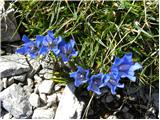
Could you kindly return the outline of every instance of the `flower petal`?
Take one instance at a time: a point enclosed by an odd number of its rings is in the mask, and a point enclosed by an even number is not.
[[[124,84],[122,84],[118,83],[117,86],[117,87],[122,88],[124,88]]]
[[[58,55],[60,52],[60,50],[56,48],[53,48],[52,51],[56,54],[54,55]]]
[[[73,48],[75,44],[75,40],[72,39],[71,38],[69,43],[71,46]]]
[[[46,37],[44,36],[37,35],[36,38],[36,43],[37,47],[40,47],[40,45],[44,39]]]
[[[121,60],[119,57],[116,57],[113,64],[117,66],[121,64],[122,61]]]
[[[76,78],[75,77],[77,73],[78,72],[72,72],[74,73],[70,73],[70,77]]]
[[[131,81],[135,82],[136,81],[136,77],[134,76],[128,75],[125,77],[128,77]]]
[[[78,87],[83,83],[81,81],[76,79],[74,82],[74,84],[77,88]]]
[[[142,68],[142,66],[138,63],[137,62],[129,68],[131,69],[129,70],[134,71],[138,69]]]
[[[125,59],[127,63],[132,63],[132,53],[130,52],[126,54],[125,54],[123,58]]]
[[[26,43],[32,41],[25,35],[22,36],[22,41],[24,41]]]
[[[44,55],[47,54],[48,50],[44,45],[43,48],[42,46],[39,52],[40,55]]]
[[[16,53],[22,54],[22,55],[26,54],[26,51],[24,47],[22,47],[18,49],[17,48]]]

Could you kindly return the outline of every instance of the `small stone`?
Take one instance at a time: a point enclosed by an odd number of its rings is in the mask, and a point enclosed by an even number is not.
[[[61,89],[61,86],[58,84],[57,83],[54,87],[54,90],[57,91]]]
[[[115,115],[111,115],[107,118],[105,119],[118,119]]]
[[[2,78],[3,86],[5,88],[7,88],[7,78]]]
[[[113,101],[113,96],[111,95],[107,96],[106,97],[106,103],[109,103]]]
[[[31,78],[27,78],[27,84],[29,87],[33,87],[34,85],[33,80]]]
[[[50,94],[52,91],[51,91],[53,88],[53,81],[51,80],[46,80],[42,81],[43,82],[39,85],[38,89],[40,93]]]
[[[53,78],[53,77],[52,73],[45,73],[44,76],[44,78],[48,80],[52,78]]]
[[[4,115],[3,118],[4,119],[11,119],[13,116],[9,113],[8,113]]]
[[[119,94],[116,94],[116,98],[118,101],[121,97]]]
[[[40,83],[42,82],[42,78],[40,77],[36,74],[34,76],[35,82]]]
[[[40,105],[40,99],[38,95],[34,93],[32,93],[29,98],[29,101],[32,106],[37,107]]]
[[[47,110],[40,108],[36,108],[38,109],[35,109],[33,114],[32,119],[53,119],[55,115],[55,113],[53,109],[51,108],[45,109]]]
[[[53,73],[53,70],[46,69],[42,69],[39,73],[40,78],[41,77],[44,77],[44,74],[49,73]]]
[[[25,85],[24,87],[23,85],[23,88],[28,96],[30,96],[33,91],[33,89],[29,86]]]
[[[24,82],[26,77],[26,74],[25,74],[18,76],[14,76],[14,79],[17,81]]]
[[[13,84],[14,82],[14,78],[12,77],[8,79],[7,84],[9,86]]]
[[[131,101],[136,101],[136,100],[135,96],[130,96],[127,98]]]
[[[51,95],[47,95],[47,103],[51,103],[56,104],[57,102],[57,94],[55,93]]]
[[[39,96],[40,94],[40,99],[42,102],[46,104],[47,102],[47,98],[46,94],[44,94],[40,93]]]

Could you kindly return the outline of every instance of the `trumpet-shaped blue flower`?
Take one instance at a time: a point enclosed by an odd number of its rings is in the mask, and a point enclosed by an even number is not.
[[[48,34],[45,36],[39,36],[41,35],[36,36],[36,42],[38,40],[42,41],[42,46],[39,53],[43,55],[47,54],[49,51],[52,51],[56,54],[54,55],[58,55],[60,51],[58,48],[58,44],[62,41],[62,38],[60,36],[56,38],[54,36],[52,31],[48,31]]]
[[[129,54],[126,54],[121,58],[116,57],[114,62],[111,68],[111,72],[115,73],[114,74],[114,75],[118,75],[122,78],[128,77],[130,80],[135,81],[136,81],[136,77],[133,75],[135,74],[134,71],[139,69],[143,67],[138,63],[136,62],[135,64],[132,60],[132,53],[127,53]]]
[[[61,56],[63,61],[66,62],[68,62],[71,57],[73,56],[77,56],[78,54],[78,50],[77,52],[74,48],[75,42],[72,38],[67,44],[63,39],[60,43],[59,46],[60,51],[59,56]]]
[[[101,94],[100,88],[103,87],[104,79],[105,77],[106,79],[110,76],[104,76],[104,74],[100,73],[101,74],[93,75],[92,75],[89,82],[89,86],[87,87],[88,91],[92,91],[99,95]]]
[[[20,48],[15,51],[18,53],[24,55],[28,55],[31,56],[29,57],[33,59],[36,58],[39,54],[38,55],[39,51],[40,42],[42,41],[37,40],[39,41],[32,41],[25,35],[23,35],[22,40],[23,41],[26,43]]]
[[[102,86],[106,86],[110,88],[112,94],[116,94],[116,90],[117,86],[119,88],[124,88],[124,84],[120,84],[119,82],[120,80],[120,76],[118,75],[116,76],[115,74],[111,73],[109,73],[110,78],[109,79],[106,77],[105,76],[104,82]]]
[[[75,81],[74,80],[74,84],[77,88],[78,87],[82,84],[85,83],[89,80],[89,70],[85,70],[85,69],[79,66],[76,68],[78,68],[77,71],[70,74],[70,77],[73,77]]]

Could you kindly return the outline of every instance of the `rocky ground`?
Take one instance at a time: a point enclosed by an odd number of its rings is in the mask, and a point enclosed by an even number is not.
[[[55,119],[76,118],[81,118],[85,110],[91,96],[87,90],[79,88],[77,90],[72,83],[68,85],[61,84],[57,84],[49,79],[53,77],[51,73],[53,72],[52,68],[54,68],[53,64],[49,64],[47,59],[40,63],[36,60],[27,60],[24,56],[15,54],[11,54],[7,53],[9,54],[2,55],[0,61],[0,71],[1,75],[0,84],[0,98],[1,104],[0,111],[2,119],[8,119],[17,118],[15,119],[23,118],[44,119],[42,118],[50,119],[57,118]],[[95,96],[92,101],[89,109],[86,118],[100,118],[107,119],[124,118],[128,119],[133,118],[151,118],[155,119],[158,118],[159,112],[159,103],[158,96],[159,98],[158,88],[158,84],[156,89],[149,91],[149,87],[136,87],[139,85],[131,84],[130,87],[122,90],[119,90],[117,94],[113,96],[106,88],[103,95],[99,96]],[[151,93],[149,97],[149,92]]]
[[[72,83],[68,85],[58,84],[49,79],[53,77],[51,74],[55,68],[55,66],[48,57],[42,61],[26,59],[25,56],[15,54],[15,51],[18,46],[21,45],[19,33],[12,38],[12,34],[14,33],[16,27],[15,22],[13,16],[9,16],[7,19],[8,22],[2,21],[2,35],[3,35],[1,43],[0,74],[1,74],[0,83],[0,119],[24,119],[28,118],[39,119],[51,119],[55,118],[57,119],[78,118],[82,118],[84,112],[89,101],[91,96],[87,90],[80,88],[76,89]],[[137,84],[127,84],[128,87],[122,90],[119,90],[116,95],[113,96],[106,88],[103,95],[99,96],[95,96],[92,101],[87,113],[86,118],[109,119],[114,119],[118,118],[125,119],[134,119],[138,118],[155,119],[159,118],[159,85],[157,81],[157,86],[153,88]],[[6,23],[9,27],[8,31],[5,31],[5,25]]]

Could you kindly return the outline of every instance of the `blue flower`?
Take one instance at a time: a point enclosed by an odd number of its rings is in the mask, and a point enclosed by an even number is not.
[[[78,55],[78,51],[75,51],[74,47],[75,43],[75,42],[72,38],[67,44],[63,39],[60,43],[59,46],[60,52],[59,56],[61,56],[63,61],[66,62],[68,62],[71,57],[73,56],[77,56]]]
[[[114,62],[111,68],[111,72],[115,73],[114,74],[114,75],[118,75],[122,78],[128,77],[130,80],[135,81],[136,81],[136,77],[133,75],[135,74],[134,71],[139,69],[143,67],[138,63],[136,62],[135,64],[132,60],[132,53],[127,53],[129,54],[126,54],[121,58],[116,57]]]
[[[104,82],[102,86],[106,86],[110,88],[111,89],[111,93],[114,94],[116,94],[116,90],[117,86],[119,88],[124,88],[124,84],[120,84],[120,82],[119,84],[120,78],[117,74],[117,76],[112,73],[106,74],[108,76],[109,74],[110,77],[109,78],[107,77],[105,77]]]
[[[104,78],[104,74],[100,73],[101,74],[92,75],[89,81],[89,86],[87,87],[88,91],[92,91],[99,95],[101,94],[100,89],[102,86],[103,88]]]
[[[37,57],[39,54],[38,55],[39,49],[39,43],[36,41],[32,41],[25,35],[23,35],[22,40],[23,41],[25,42],[23,46],[15,51],[18,53],[24,55],[29,55],[29,57],[33,59]]]
[[[53,32],[49,30],[47,35],[45,36],[39,36],[41,35],[36,36],[36,42],[38,40],[42,41],[42,46],[39,53],[43,55],[47,54],[48,52],[52,51],[56,54],[54,55],[58,55],[60,51],[58,48],[58,44],[62,41],[62,38],[60,36],[56,38],[54,37]]]
[[[70,74],[70,77],[73,77],[75,79],[74,84],[77,88],[78,87],[82,84],[87,82],[89,79],[89,70],[85,70],[85,69],[79,66],[77,68],[79,69],[77,71]]]

